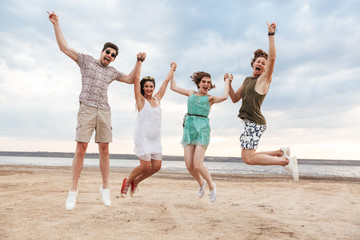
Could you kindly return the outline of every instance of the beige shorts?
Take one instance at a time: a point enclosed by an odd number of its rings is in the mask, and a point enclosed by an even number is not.
[[[107,143],[112,142],[111,111],[88,106],[81,104],[78,113],[77,118],[76,137],[76,141],[81,142],[90,142],[90,140],[94,130],[96,131],[95,140],[96,143]]]

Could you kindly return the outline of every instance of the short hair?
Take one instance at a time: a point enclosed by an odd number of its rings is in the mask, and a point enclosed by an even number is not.
[[[211,80],[211,75],[208,73],[203,71],[200,71],[193,73],[191,77],[192,81],[196,84],[198,89],[199,89],[199,83],[200,83],[202,78],[205,77],[209,77]],[[210,89],[215,88],[215,85],[213,84],[212,83],[209,90],[212,90]]]
[[[116,57],[118,54],[118,49],[117,45],[114,44],[110,42],[106,42],[103,47],[102,51],[104,52],[107,48],[111,48],[115,50],[116,52]]]
[[[155,87],[155,79],[153,77],[147,76],[143,78],[140,82],[141,89],[141,93],[144,97],[145,93],[143,89],[146,82],[149,81],[153,83],[154,85],[154,89]]]
[[[266,59],[267,60],[268,58],[268,54],[264,51],[261,49],[256,49],[258,50],[254,51],[254,57],[251,62],[251,67],[253,67],[253,63],[255,62],[257,58],[262,57]]]

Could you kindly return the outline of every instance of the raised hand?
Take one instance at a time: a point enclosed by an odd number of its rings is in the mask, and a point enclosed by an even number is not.
[[[170,67],[174,70],[172,71],[176,71],[177,66],[176,62],[172,61],[174,62],[171,62]]]
[[[58,17],[55,13],[54,10],[51,14],[48,10],[47,13],[49,14],[49,18],[50,22],[52,22],[54,24],[58,23]]]
[[[142,59],[142,53],[140,51],[137,55],[137,59],[141,61]]]
[[[144,62],[146,58],[146,52],[142,52],[141,55],[141,56],[143,60]]]
[[[273,21],[270,25],[268,21],[267,20],[266,24],[267,22],[268,29],[268,33],[275,33],[276,27],[275,21],[274,23]]]
[[[146,57],[146,53],[144,52],[139,52],[137,55],[137,60],[143,62],[144,61]]]
[[[229,79],[230,83],[234,78],[232,74],[230,74],[226,73],[224,76],[224,81],[227,79]]]

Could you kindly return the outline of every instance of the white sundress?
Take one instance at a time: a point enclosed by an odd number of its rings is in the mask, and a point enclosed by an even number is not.
[[[161,136],[161,116],[162,110],[161,110],[159,101],[154,97],[158,104],[158,107],[152,107],[146,99],[143,107],[138,113],[135,123],[135,127],[134,138],[135,147],[134,152],[140,159],[148,161],[152,158],[157,160],[161,160],[162,153]]]

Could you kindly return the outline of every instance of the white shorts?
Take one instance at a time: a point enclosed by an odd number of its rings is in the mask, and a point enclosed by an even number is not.
[[[157,160],[162,160],[162,153],[156,153],[154,154],[146,154],[141,156],[137,156],[142,160],[146,161]]]

